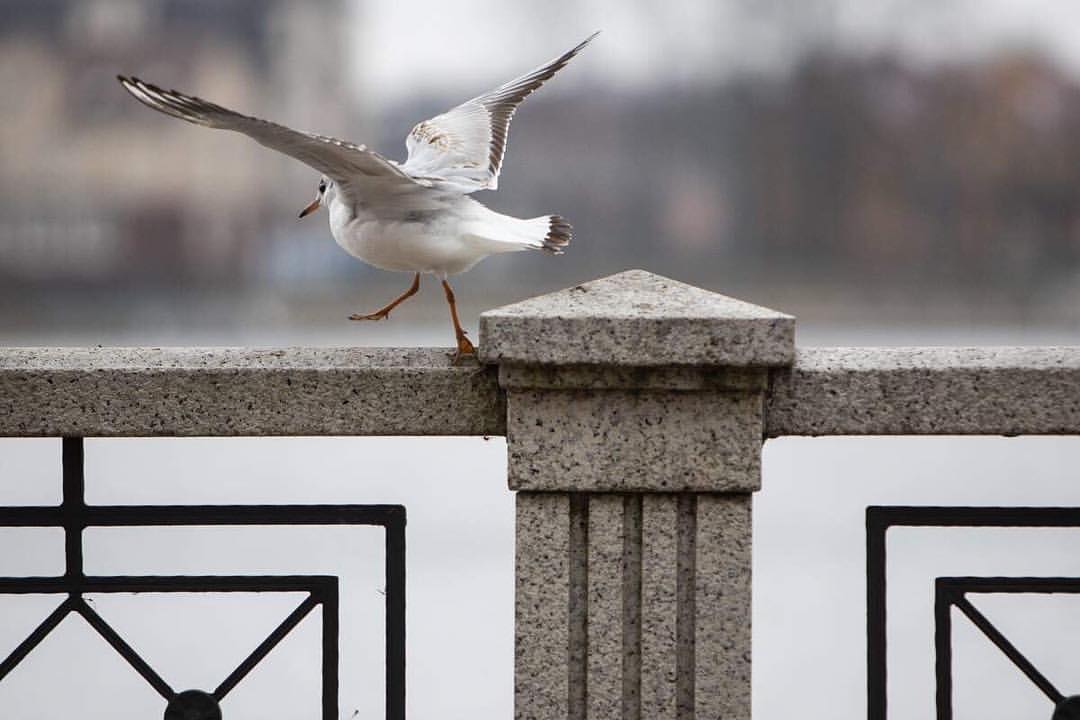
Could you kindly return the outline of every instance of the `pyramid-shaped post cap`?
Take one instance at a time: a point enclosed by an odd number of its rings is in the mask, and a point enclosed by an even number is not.
[[[563,365],[584,364],[643,366],[708,365],[744,367],[791,365],[794,355],[794,317],[640,270],[632,270],[485,312],[480,319],[480,357],[483,362]]]

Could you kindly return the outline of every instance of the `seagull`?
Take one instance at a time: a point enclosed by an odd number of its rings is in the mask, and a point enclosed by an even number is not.
[[[524,220],[496,212],[469,196],[480,190],[496,190],[507,143],[510,122],[520,103],[559,71],[596,37],[595,33],[575,47],[534,70],[416,125],[406,138],[407,160],[400,164],[362,145],[296,129],[239,113],[203,99],[159,87],[134,77],[117,76],[122,86],[141,103],[159,112],[197,125],[243,133],[263,145],[294,158],[320,172],[316,198],[298,214],[301,219],[326,206],[332,236],[346,252],[379,269],[414,273],[409,289],[373,313],[350,315],[350,320],[380,320],[419,290],[421,274],[432,274],[441,280],[455,333],[458,358],[476,353],[459,321],[455,298],[447,277],[467,271],[491,254],[531,250],[561,254],[571,241],[572,227],[562,216],[550,214]]]

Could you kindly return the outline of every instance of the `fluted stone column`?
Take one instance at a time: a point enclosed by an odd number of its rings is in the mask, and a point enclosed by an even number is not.
[[[763,410],[769,367],[791,365],[794,352],[794,318],[641,271],[631,271],[485,313],[481,319],[481,359],[499,365],[499,380],[506,393],[510,487],[517,493],[515,716],[521,720],[750,718],[751,493],[760,487],[760,454],[764,430]]]

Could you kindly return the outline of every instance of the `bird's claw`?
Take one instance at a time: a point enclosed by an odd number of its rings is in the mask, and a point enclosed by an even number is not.
[[[377,312],[365,315],[363,314],[355,313],[349,316],[349,320],[354,321],[362,321],[367,320],[376,321],[389,318],[389,312]]]
[[[480,365],[475,351],[469,352],[465,352],[460,349],[457,349],[451,355],[451,365],[455,367],[459,367],[467,365]]]
[[[474,363],[477,359],[477,352],[475,347],[465,335],[464,330],[457,338],[458,346],[455,352],[452,356],[452,365],[457,366],[465,364],[471,359]]]

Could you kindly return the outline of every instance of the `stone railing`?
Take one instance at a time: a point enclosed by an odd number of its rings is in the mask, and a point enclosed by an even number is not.
[[[751,494],[761,486],[761,450],[765,438],[787,435],[912,434],[1080,434],[1080,349],[795,349],[795,318],[639,271],[631,271],[485,313],[481,318],[480,365],[453,367],[443,350],[291,349],[269,351],[214,349],[0,349],[0,436],[380,435],[503,435],[507,437],[509,487],[517,493],[516,631],[516,717],[524,719],[750,718],[751,656]]]

